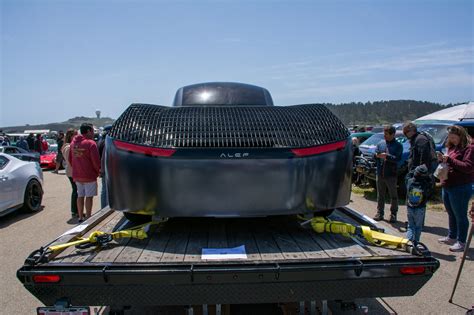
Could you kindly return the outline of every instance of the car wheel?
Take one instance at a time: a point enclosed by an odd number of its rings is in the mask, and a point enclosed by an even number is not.
[[[134,223],[141,224],[147,223],[151,221],[152,220],[152,216],[151,215],[135,214],[137,213],[124,212],[124,216],[130,221]]]
[[[41,204],[43,195],[43,191],[41,185],[36,179],[31,179],[33,180],[30,180],[26,188],[23,207],[25,211],[32,212],[38,211],[41,207]]]

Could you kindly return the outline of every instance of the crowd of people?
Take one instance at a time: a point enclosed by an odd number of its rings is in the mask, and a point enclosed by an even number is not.
[[[45,137],[41,134],[36,134],[31,133],[26,137],[20,137],[16,143],[15,146],[31,152],[39,152],[37,153],[42,154],[49,149],[49,145]],[[11,146],[12,144],[8,136],[4,135],[0,137],[0,146]]]
[[[445,176],[439,178],[442,189],[442,199],[448,215],[449,226],[448,235],[440,239],[439,242],[450,245],[449,250],[455,252],[465,250],[469,222],[467,217],[470,199],[473,195],[474,171],[474,145],[472,139],[463,127],[455,125],[448,127],[448,137],[446,143],[446,154],[436,152],[434,142],[429,134],[418,131],[416,124],[410,122],[403,124],[403,133],[410,142],[410,150],[408,164],[408,172],[405,178],[407,214],[407,238],[419,243],[425,219],[426,205],[434,193],[435,181],[434,174],[438,167],[446,169]],[[401,144],[395,139],[395,128],[391,126],[384,126],[384,140],[377,144],[375,153],[376,163],[377,209],[374,220],[379,221],[384,219],[384,211],[386,191],[388,191],[391,201],[389,223],[396,223],[399,202],[397,193],[398,163],[401,159],[403,149]],[[471,207],[471,215],[474,220],[474,202]],[[352,143],[357,146],[357,139],[355,138]]]

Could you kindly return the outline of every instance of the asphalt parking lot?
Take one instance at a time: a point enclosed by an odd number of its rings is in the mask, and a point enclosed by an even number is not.
[[[0,244],[2,251],[0,258],[0,263],[2,274],[2,286],[0,286],[0,302],[2,306],[0,314],[35,314],[40,302],[24,289],[16,277],[16,271],[29,253],[50,241],[75,225],[78,221],[70,218],[69,206],[70,186],[66,176],[44,172],[44,190],[43,209],[37,213],[31,214],[16,212],[0,218]],[[458,269],[462,253],[450,253],[446,246],[437,243],[437,239],[447,234],[447,215],[443,212],[428,211],[426,217],[426,226],[422,236],[422,241],[427,244],[432,253],[441,262],[441,267],[431,280],[415,296],[405,297],[362,300],[358,302],[369,307],[370,314],[463,314],[474,305],[474,266],[473,262],[474,254],[473,243],[471,246],[452,305],[448,302]],[[361,195],[352,194],[351,207],[372,217],[375,213],[375,202],[364,199]],[[380,223],[393,233],[403,235],[405,226],[402,222],[392,225],[387,222]],[[406,216],[406,207],[400,206],[399,220],[403,221]],[[94,210],[99,209],[99,198],[94,198]]]

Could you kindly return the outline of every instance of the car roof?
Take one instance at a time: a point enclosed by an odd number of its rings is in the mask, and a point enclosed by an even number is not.
[[[368,136],[370,136],[374,134],[373,132],[367,131],[365,132],[356,132],[351,134],[350,136],[353,137]]]
[[[465,120],[457,122],[456,121],[455,125],[464,126],[474,126],[474,120]]]

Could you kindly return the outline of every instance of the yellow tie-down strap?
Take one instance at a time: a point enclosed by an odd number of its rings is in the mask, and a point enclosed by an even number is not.
[[[331,221],[323,217],[315,217],[310,220],[310,222],[313,229],[316,233],[324,233],[324,232],[336,234],[340,234],[346,237],[357,236],[361,236],[371,244],[383,247],[406,250],[408,246],[411,246],[411,241],[402,237],[395,236],[388,234],[372,230],[369,226],[356,226],[346,223],[338,221]]]
[[[149,229],[152,225],[158,225],[164,221],[153,221],[148,223],[147,223],[130,228],[125,230],[108,233],[100,231],[95,231],[91,233],[89,237],[85,238],[81,238],[75,241],[72,241],[67,243],[50,246],[49,245],[48,249],[53,252],[62,250],[67,248],[71,246],[83,245],[88,244],[101,246],[111,241],[123,238],[127,238],[144,239],[148,237],[147,233]]]

